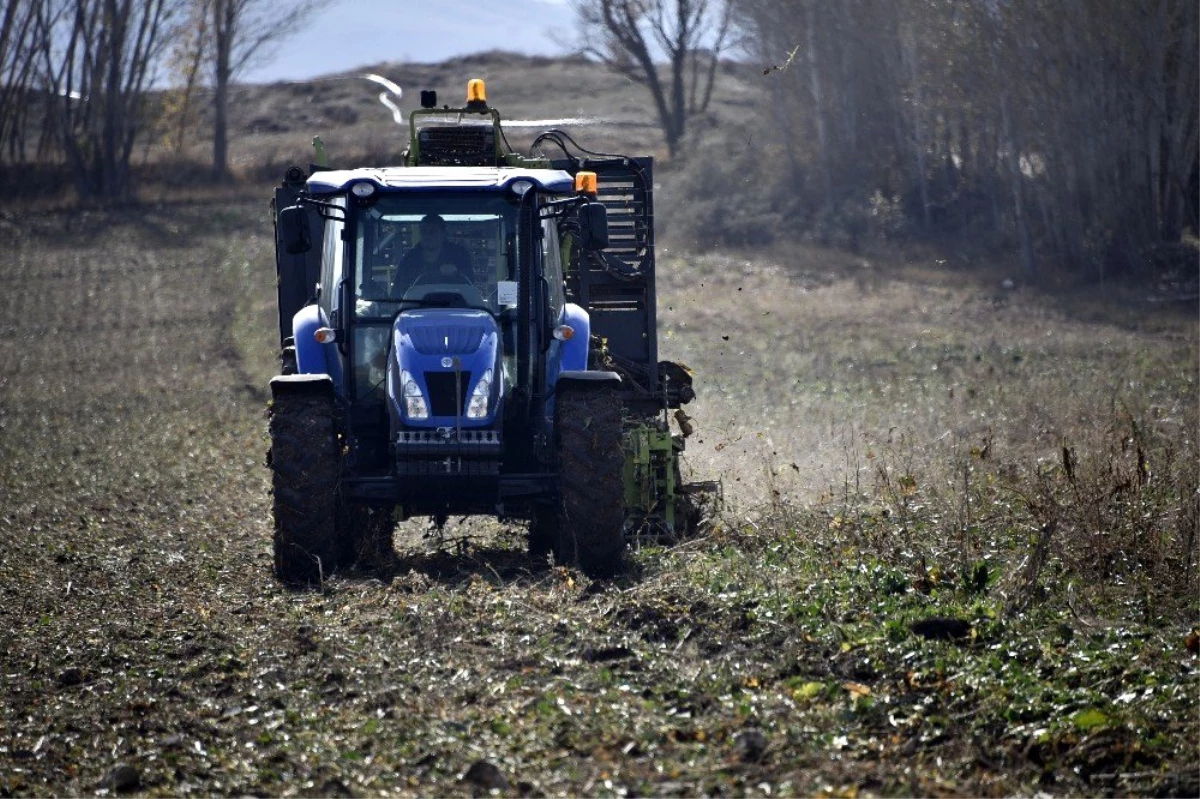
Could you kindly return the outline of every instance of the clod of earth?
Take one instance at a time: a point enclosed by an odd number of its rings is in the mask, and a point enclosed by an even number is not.
[[[140,772],[134,767],[127,764],[119,764],[110,771],[103,782],[104,786],[118,793],[133,791],[139,788],[141,784]]]
[[[915,621],[909,626],[912,632],[921,637],[934,640],[956,640],[965,638],[969,636],[972,628],[971,623],[962,619],[947,617],[931,617],[929,618]]]
[[[505,790],[509,784],[507,779],[497,766],[485,760],[478,760],[469,767],[462,777],[462,781],[473,784],[486,790]]]
[[[734,753],[739,761],[745,763],[757,763],[763,758],[769,744],[767,737],[760,729],[751,728],[742,731],[735,736],[734,743]]]

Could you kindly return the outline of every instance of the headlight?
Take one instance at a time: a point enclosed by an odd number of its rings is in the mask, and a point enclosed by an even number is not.
[[[487,369],[477,383],[471,395],[466,414],[467,419],[481,419],[487,417],[491,383],[494,371]]]
[[[425,419],[429,417],[428,405],[419,386],[408,371],[402,371],[401,376],[402,396],[403,396],[406,415],[411,419]]]

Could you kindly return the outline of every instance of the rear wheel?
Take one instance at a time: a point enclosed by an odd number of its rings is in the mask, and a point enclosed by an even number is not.
[[[608,576],[620,570],[624,563],[625,543],[622,530],[625,513],[623,477],[624,455],[622,444],[622,406],[616,391],[608,387],[560,385],[556,398],[555,417],[555,436],[560,488],[560,495],[555,522],[554,553],[557,562],[576,565],[591,576]]]
[[[270,461],[273,473],[274,567],[276,577],[288,584],[316,583],[334,570],[337,558],[337,498],[339,471],[339,455],[333,423],[333,397],[324,394],[295,392],[276,395],[271,407],[269,428],[271,438]]]

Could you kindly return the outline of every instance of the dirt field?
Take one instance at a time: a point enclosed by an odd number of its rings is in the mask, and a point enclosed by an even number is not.
[[[1188,321],[1145,330],[1073,320],[1035,298],[905,280],[855,281],[839,255],[805,252],[806,263],[773,267],[731,255],[663,255],[663,349],[696,367],[701,389],[693,464],[724,481],[730,507],[711,534],[671,552],[642,551],[629,578],[601,584],[527,560],[519,532],[463,524],[440,549],[412,522],[398,534],[399,562],[385,573],[334,579],[323,593],[289,593],[271,579],[264,409],[271,366],[272,266],[265,202],[154,207],[145,211],[7,216],[0,231],[6,326],[0,342],[0,608],[0,796],[133,792],[150,795],[571,794],[993,794],[1194,793],[1196,663],[1182,643],[1197,602],[1152,597],[1114,622],[1084,621],[1056,602],[1015,617],[998,616],[1006,567],[981,538],[973,554],[996,569],[996,592],[967,593],[932,560],[954,547],[908,543],[930,558],[925,588],[913,563],[869,542],[887,493],[868,489],[889,457],[923,479],[935,461],[989,435],[1012,455],[1087,426],[1071,393],[1095,396],[1096,425],[1133,397],[1185,441],[1194,431],[1196,339]],[[975,627],[966,644],[923,639],[904,625],[930,613],[964,614]],[[835,510],[853,481],[867,494],[854,526]],[[940,517],[911,503],[907,512],[935,528]],[[948,500],[945,490],[924,499],[931,509]],[[1004,384],[1022,397],[1003,401]]]
[[[521,529],[458,521],[439,542],[416,520],[397,529],[397,560],[375,572],[334,576],[320,592],[289,592],[272,579],[265,409],[277,321],[266,185],[232,202],[209,200],[102,211],[6,209],[0,216],[0,310],[0,686],[0,796],[103,795],[940,795],[1199,795],[1198,569],[1200,349],[1196,309],[1003,288],[1004,272],[951,271],[937,254],[853,255],[797,246],[771,253],[695,252],[665,235],[660,250],[660,353],[694,368],[699,395],[688,459],[697,479],[721,479],[727,503],[702,536],[674,548],[637,551],[630,574],[602,583],[527,557]],[[331,153],[386,151],[392,129],[369,96],[331,81],[323,91],[304,86],[246,90],[233,151],[243,177],[270,161],[305,161],[312,126],[342,120],[325,131]],[[521,93],[537,63],[489,59],[390,75],[414,90],[490,69],[492,97],[514,96],[513,117],[569,111],[637,118],[628,89],[584,64],[559,65],[554,91]],[[611,129],[599,148],[647,135],[627,124]],[[724,112],[737,113],[737,85],[721,83]]]

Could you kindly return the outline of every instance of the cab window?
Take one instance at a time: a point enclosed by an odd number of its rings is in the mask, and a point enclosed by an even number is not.
[[[343,275],[343,260],[345,249],[343,238],[344,222],[342,213],[334,212],[335,218],[327,218],[324,223],[323,250],[318,304],[331,318],[340,305],[338,294],[338,285]],[[337,197],[333,204],[344,207],[346,199]]]
[[[565,302],[564,291],[564,279],[560,244],[557,227],[553,218],[542,219],[542,247],[544,275],[548,285],[548,292],[550,308],[550,318],[556,322],[560,319]]]
[[[357,313],[360,318],[389,318],[419,301],[430,290],[458,295],[464,304],[498,314],[514,303],[517,262],[515,251],[516,208],[510,197],[499,193],[448,193],[425,192],[383,197],[358,219],[356,233],[354,284],[357,298]]]

